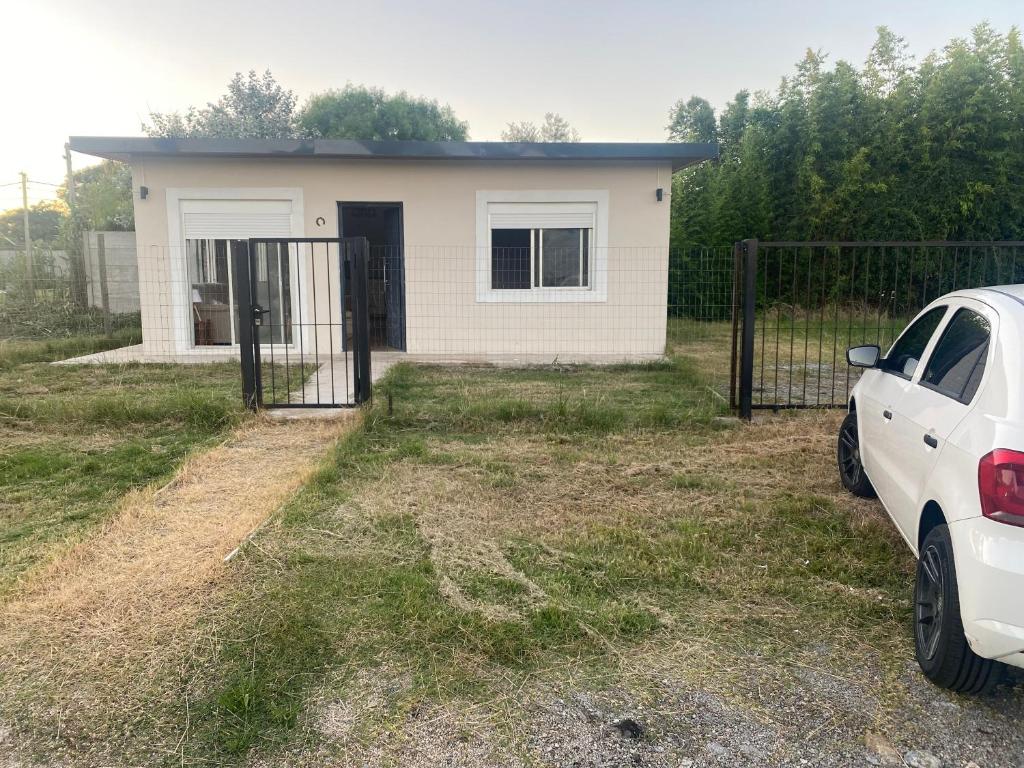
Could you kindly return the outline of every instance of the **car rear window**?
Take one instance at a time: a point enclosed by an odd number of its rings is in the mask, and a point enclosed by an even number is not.
[[[982,315],[967,309],[959,309],[945,329],[928,361],[921,383],[962,402],[969,403],[976,393],[984,372],[991,331],[989,322]]]

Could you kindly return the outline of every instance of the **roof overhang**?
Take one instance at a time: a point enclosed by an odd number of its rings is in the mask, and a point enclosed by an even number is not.
[[[249,139],[118,137],[72,136],[69,140],[70,148],[76,152],[119,161],[151,157],[170,158],[174,157],[307,158],[438,160],[487,162],[542,161],[595,162],[671,162],[674,171],[718,156],[718,146],[712,143],[531,143],[485,142],[377,141],[310,139]]]

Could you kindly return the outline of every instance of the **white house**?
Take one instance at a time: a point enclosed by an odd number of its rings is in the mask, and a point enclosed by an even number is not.
[[[608,143],[540,144],[469,142],[190,139],[71,137],[71,150],[129,163],[132,169],[144,351],[169,358],[225,353],[238,343],[237,305],[229,259],[229,241],[253,237],[298,238],[368,237],[371,247],[371,306],[378,332],[375,344],[425,355],[503,355],[598,356],[621,359],[663,354],[665,343],[671,177],[674,171],[716,156],[715,145],[678,143]],[[287,327],[307,307],[318,276],[321,283],[340,280],[341,263],[316,268],[296,251],[280,250],[258,276],[267,302],[277,306],[282,320],[274,344],[303,344]]]

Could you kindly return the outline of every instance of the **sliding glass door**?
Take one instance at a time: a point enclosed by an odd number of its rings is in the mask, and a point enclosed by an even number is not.
[[[193,344],[197,347],[234,345],[238,343],[238,306],[232,266],[234,242],[226,239],[192,238],[186,240],[193,336]],[[254,283],[256,287],[256,301],[265,311],[261,334],[261,343],[292,344],[292,326],[293,290],[292,259],[286,245],[260,244],[255,255]]]

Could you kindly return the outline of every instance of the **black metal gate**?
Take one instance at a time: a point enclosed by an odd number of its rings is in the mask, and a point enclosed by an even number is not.
[[[957,289],[1024,282],[1024,241],[956,242],[871,241],[867,242],[765,242],[746,240],[736,244],[735,287],[732,380],[733,404],[746,419],[757,409],[843,408],[848,404],[849,394],[860,373],[846,365],[845,351],[848,346],[871,343],[887,348],[919,310],[939,296]]]
[[[244,400],[248,408],[323,408],[354,407],[370,400],[372,379],[370,360],[367,239],[361,238],[254,238],[233,243],[234,280]]]

